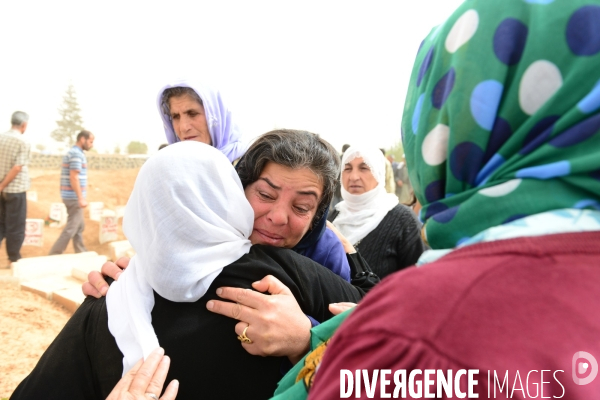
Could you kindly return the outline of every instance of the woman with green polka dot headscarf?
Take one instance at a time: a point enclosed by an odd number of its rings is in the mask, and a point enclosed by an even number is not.
[[[280,385],[281,398],[297,398],[309,389],[309,399],[402,397],[409,398],[491,398],[556,398],[583,399],[599,398],[598,358],[600,354],[600,227],[600,0],[466,0],[446,22],[432,31],[420,46],[408,90],[402,122],[402,133],[410,179],[421,205],[422,235],[433,249],[422,254],[419,268],[408,268],[385,278],[351,313],[344,313],[313,330],[311,346],[317,349],[297,365],[292,378],[289,373]]]
[[[420,217],[424,223],[423,236],[434,249],[452,248],[472,241],[475,235],[489,228],[553,210],[570,209],[600,210],[600,6],[592,1],[519,0],[494,2],[481,11],[477,6],[480,2],[466,1],[458,11],[424,40],[418,52],[405,104],[402,126],[403,140],[411,181],[418,199],[423,206]]]

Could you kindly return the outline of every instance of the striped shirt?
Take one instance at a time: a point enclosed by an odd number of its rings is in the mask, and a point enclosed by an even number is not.
[[[63,158],[61,173],[60,191],[62,199],[69,200],[78,200],[77,195],[72,188],[70,180],[70,171],[73,170],[79,171],[79,182],[83,198],[86,198],[87,176],[87,159],[82,149],[77,146],[73,146]]]
[[[7,132],[0,134],[0,182],[4,179],[8,173],[14,166],[18,165],[23,166],[21,170],[2,192],[6,193],[19,193],[26,192],[30,187],[30,179],[28,171],[28,166],[30,154],[30,144],[18,130],[11,130]]]

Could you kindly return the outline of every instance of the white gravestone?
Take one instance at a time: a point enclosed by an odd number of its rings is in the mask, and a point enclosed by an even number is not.
[[[25,234],[23,245],[33,246],[37,246],[39,247],[43,246],[43,237],[44,219],[26,219]]]
[[[118,218],[122,218],[124,216],[125,210],[125,206],[116,206],[115,209],[116,217]]]
[[[99,226],[99,240],[100,244],[108,242],[116,241],[118,238],[118,223],[117,225],[118,218],[114,215],[102,215]]]
[[[66,207],[64,203],[51,203],[49,217],[53,221],[48,225],[51,227],[61,227],[65,225],[68,217]]]
[[[90,202],[87,207],[89,211],[89,218],[94,221],[101,221],[101,218],[104,207],[104,203],[102,202]]]
[[[37,202],[38,200],[38,196],[36,191],[27,191],[26,194],[26,198],[28,201]]]
[[[111,255],[111,261],[115,261],[124,256],[131,258],[135,255],[135,251],[132,247],[129,241],[125,240],[116,241],[109,244],[110,251]]]

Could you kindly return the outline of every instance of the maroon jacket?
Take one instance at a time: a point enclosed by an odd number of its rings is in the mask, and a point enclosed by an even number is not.
[[[406,370],[406,386],[411,372],[419,368],[424,373],[415,375],[416,379],[423,381],[425,369],[453,370],[452,379],[458,370],[479,369],[473,390],[481,398],[527,398],[600,399],[600,374],[589,384],[577,385],[573,377],[584,379],[597,372],[600,355],[600,232],[587,232],[512,239],[472,245],[455,251],[433,263],[393,274],[371,291],[335,334],[316,375],[309,399],[340,399],[341,369],[347,369],[354,377],[357,369],[366,369],[371,380],[375,369],[390,369],[386,379],[391,381],[384,391],[393,395],[395,387],[393,374],[399,370]],[[361,377],[361,398],[381,398],[381,380],[377,378],[374,397],[368,397]],[[429,387],[435,398],[447,398],[444,391],[437,397],[436,375],[430,375],[434,382]],[[460,376],[460,392],[466,392],[467,376]],[[348,395],[348,376],[344,376],[344,389]],[[405,398],[419,398],[413,395],[407,390]],[[356,398],[354,390],[348,398]],[[494,371],[499,382],[494,381]]]

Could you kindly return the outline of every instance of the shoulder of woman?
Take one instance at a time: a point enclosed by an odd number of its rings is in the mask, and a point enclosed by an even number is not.
[[[340,250],[337,248],[342,248],[343,252],[342,244],[340,240],[337,236],[331,229],[327,228],[317,243],[321,246],[325,246],[330,252],[335,249],[336,250]]]
[[[87,296],[81,305],[79,306],[74,315],[79,314],[92,315],[98,313],[104,313],[107,307],[106,304],[106,297],[104,296],[100,298],[96,298],[92,296]]]
[[[253,245],[249,254],[245,256],[250,262],[256,262],[256,261],[268,264],[276,264],[282,267],[284,271],[289,272],[292,270],[297,270],[301,263],[303,268],[305,264],[310,264],[313,262],[309,258],[301,255],[291,249],[264,245]]]
[[[394,222],[404,224],[406,220],[412,219],[416,217],[410,208],[401,204],[398,204],[391,209],[386,215],[383,220],[383,222],[390,223]]]
[[[413,222],[418,225],[420,224],[417,216],[411,208],[407,206],[402,204],[398,204],[387,214],[397,219],[401,220],[403,225],[409,224]]]

